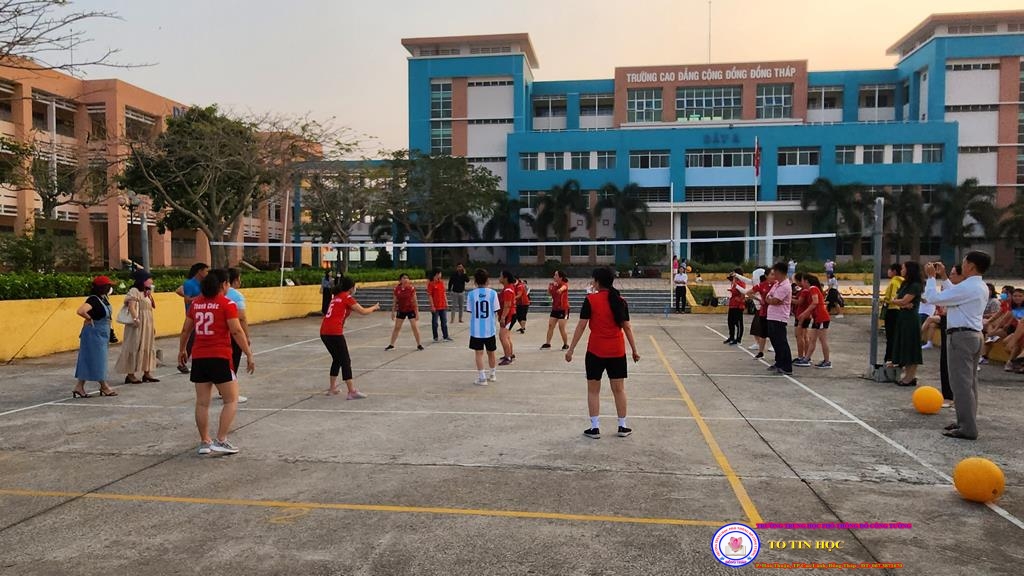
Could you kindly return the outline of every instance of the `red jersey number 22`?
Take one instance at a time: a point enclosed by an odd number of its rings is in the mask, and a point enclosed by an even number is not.
[[[196,329],[196,333],[200,335],[209,336],[214,335],[213,327],[214,319],[214,314],[211,312],[198,312],[195,317]]]

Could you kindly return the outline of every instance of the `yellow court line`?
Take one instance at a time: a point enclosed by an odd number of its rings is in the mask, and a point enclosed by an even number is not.
[[[702,434],[715,459],[726,476],[750,522],[756,525],[764,522],[740,480],[713,436],[708,426],[697,407],[685,388],[681,380],[672,367],[654,336],[649,336],[665,368],[671,377],[682,399],[687,406]]]
[[[720,527],[728,522],[669,518],[574,514],[505,510],[358,504],[339,503],[291,502],[284,501],[183,497],[105,493],[89,493],[11,489],[0,489],[0,496],[44,497],[53,498],[77,498],[129,502],[145,502],[246,507],[291,509],[364,511],[371,512],[404,513],[515,518],[641,524]]]

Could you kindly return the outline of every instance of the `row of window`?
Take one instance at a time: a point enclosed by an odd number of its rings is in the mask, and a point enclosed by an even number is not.
[[[999,62],[994,62],[992,63],[963,63],[947,64],[945,67],[947,71],[959,71],[982,70],[999,70]]]
[[[696,88],[676,88],[676,103],[677,117],[682,118],[701,117],[726,119],[739,117],[742,109],[742,87],[734,87]],[[757,86],[756,107],[756,119],[792,118],[793,114],[793,84],[761,84]],[[660,122],[662,118],[663,103],[662,88],[627,89],[627,122]]]
[[[885,145],[862,145],[861,161],[857,162],[857,145],[840,145],[835,148],[836,164],[909,164],[914,162],[914,144],[897,144],[892,146],[890,161],[886,162]],[[686,168],[748,167],[754,165],[754,150],[750,148],[731,149],[700,149],[688,150],[685,155]],[[788,147],[778,149],[777,166],[820,166],[820,147]],[[629,168],[634,169],[669,168],[671,155],[669,150],[638,150],[629,152]],[[940,144],[923,144],[921,152],[921,163],[942,163],[944,146]],[[570,170],[591,170],[591,152],[570,152]],[[545,152],[545,170],[565,170],[565,154],[561,152]],[[539,152],[520,153],[520,166],[523,171],[540,170]],[[611,169],[615,167],[615,151],[598,151],[595,169]],[[965,152],[981,152],[988,151],[970,149]]]
[[[488,118],[486,119],[471,119],[466,122],[471,125],[496,124],[514,124],[514,118]]]
[[[572,245],[570,248],[570,253],[572,257],[585,257],[589,256],[589,245]],[[537,257],[539,254],[539,246],[523,246],[519,248],[519,257]],[[614,245],[603,244],[599,244],[595,246],[597,256],[614,256]],[[545,257],[557,259],[562,256],[562,246],[544,246]],[[608,240],[605,238],[601,238],[597,240]]]
[[[452,84],[448,82],[435,82],[431,84],[430,97],[430,154],[452,154]]]
[[[467,82],[467,87],[501,86],[510,86],[514,85],[514,81],[510,80],[497,80],[495,81],[471,81]]]
[[[885,164],[885,145],[863,145],[862,150],[862,160],[860,164]],[[910,144],[891,145],[892,151],[891,164],[906,164],[913,163],[913,157],[914,145]],[[941,163],[943,159],[943,144],[923,144],[922,149],[921,163]],[[836,154],[835,158],[836,164],[858,164],[856,160],[856,152],[857,146],[849,145],[836,146]]]
[[[507,161],[507,157],[501,156],[496,157],[466,157],[465,160],[469,163],[475,164],[492,163],[501,163]]]
[[[945,112],[987,112],[998,111],[998,105],[994,104],[969,104],[965,105],[945,105]]]

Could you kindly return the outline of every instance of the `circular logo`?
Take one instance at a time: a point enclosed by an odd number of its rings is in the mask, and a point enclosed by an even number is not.
[[[735,523],[722,526],[714,535],[711,542],[711,550],[718,561],[726,566],[735,567],[741,567],[753,562],[759,553],[760,545],[759,538],[753,529],[743,524]]]

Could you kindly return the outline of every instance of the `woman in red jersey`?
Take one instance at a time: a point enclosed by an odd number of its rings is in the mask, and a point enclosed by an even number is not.
[[[562,350],[568,350],[568,338],[566,326],[569,313],[568,290],[568,278],[563,271],[559,270],[554,273],[553,280],[548,286],[548,290],[552,303],[545,344],[541,345],[541,349],[550,349],[554,330],[557,324],[563,343]]]
[[[329,389],[325,393],[330,396],[339,394],[337,382],[340,371],[347,388],[347,400],[365,399],[366,395],[354,388],[351,361],[344,333],[344,325],[347,318],[354,311],[364,315],[368,315],[380,309],[379,303],[365,309],[353,298],[355,282],[347,276],[341,278],[332,289],[333,297],[323,318],[320,330],[321,339],[332,358]]]
[[[511,333],[516,319],[516,298],[515,277],[508,269],[501,272],[500,281],[502,288],[499,292],[499,302],[500,306],[499,319],[499,339],[504,354],[497,365],[504,366],[512,363],[515,358]]]
[[[595,291],[587,296],[581,308],[580,320],[575,330],[571,344],[565,355],[566,362],[571,362],[575,348],[588,326],[590,330],[586,358],[586,375],[588,386],[588,405],[591,427],[584,431],[585,436],[596,439],[600,438],[599,420],[601,375],[607,371],[615,402],[618,419],[618,437],[630,436],[632,430],[626,426],[627,399],[624,388],[624,381],[627,376],[627,366],[624,337],[629,342],[634,363],[640,360],[630,323],[627,303],[613,286],[614,272],[608,268],[598,268],[592,273]]]
[[[820,281],[817,277],[811,274],[805,274],[803,278],[804,290],[808,295],[807,299],[808,305],[799,318],[802,322],[809,320],[810,326],[807,332],[806,343],[805,359],[809,365],[816,346],[820,342],[823,355],[823,361],[814,365],[815,368],[828,369],[832,367],[830,360],[830,351],[828,341],[828,330],[831,319],[827,309],[827,305]]]
[[[418,325],[418,304],[416,290],[408,275],[404,273],[400,275],[398,284],[393,291],[393,303],[391,315],[394,325],[389,345],[385,349],[386,351],[393,350],[404,320],[408,320],[417,345],[417,350],[423,350]]]
[[[188,358],[187,344],[194,329],[194,342],[191,353],[193,361],[190,379],[195,384],[196,394],[195,418],[201,441],[198,454],[214,452],[229,454],[237,453],[238,449],[228,442],[227,435],[237,411],[238,399],[238,386],[232,361],[232,338],[246,355],[248,374],[254,373],[255,364],[245,333],[239,321],[236,304],[224,296],[229,286],[227,270],[213,270],[201,281],[201,295],[192,301],[179,341],[179,364],[184,364]],[[214,385],[223,399],[216,440],[211,439],[209,432],[209,406]]]

